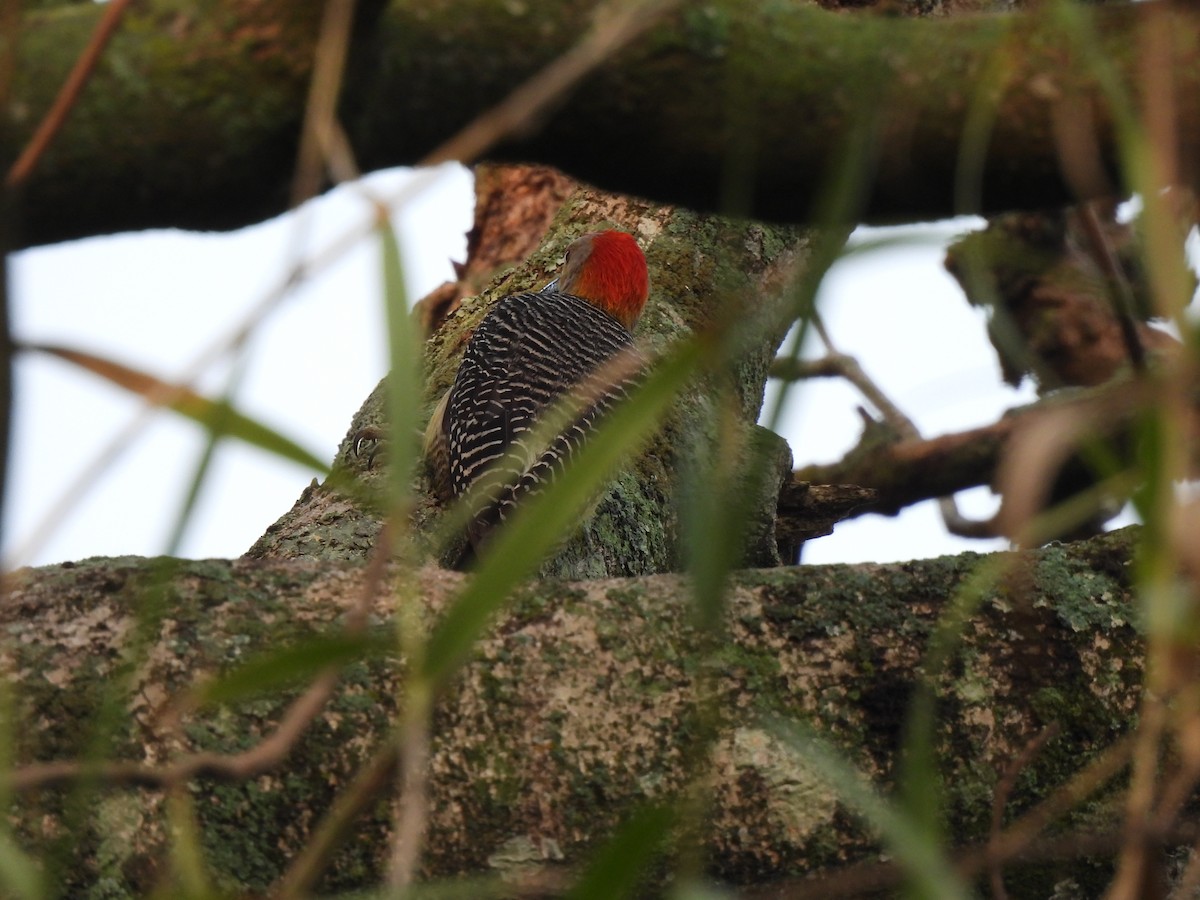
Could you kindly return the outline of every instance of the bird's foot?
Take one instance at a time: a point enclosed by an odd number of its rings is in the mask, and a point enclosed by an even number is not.
[[[366,426],[353,434],[351,444],[351,452],[356,459],[366,458],[366,467],[369,471],[373,466],[376,457],[387,445],[387,434],[385,430],[375,426]]]

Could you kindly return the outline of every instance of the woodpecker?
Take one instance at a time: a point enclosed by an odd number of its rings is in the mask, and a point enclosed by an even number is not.
[[[443,499],[462,496],[474,488],[481,494],[467,533],[477,552],[490,529],[507,517],[521,498],[538,492],[579,452],[599,418],[631,389],[644,362],[635,347],[631,331],[643,310],[648,294],[648,273],[644,255],[632,235],[610,230],[585,235],[570,245],[561,274],[541,291],[507,295],[487,314],[470,339],[454,381],[435,412],[426,435],[426,447]],[[565,426],[551,439],[535,432],[541,416],[564,400],[575,405]]]

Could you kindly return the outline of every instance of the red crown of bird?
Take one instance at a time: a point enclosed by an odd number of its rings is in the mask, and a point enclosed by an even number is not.
[[[645,257],[633,236],[621,231],[609,230],[581,236],[568,249],[563,270],[553,287],[559,291],[581,297],[607,312],[631,330],[642,312],[648,296],[648,273]]]

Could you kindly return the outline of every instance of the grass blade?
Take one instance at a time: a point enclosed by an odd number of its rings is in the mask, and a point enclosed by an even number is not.
[[[297,684],[315,675],[327,666],[342,665],[386,652],[393,647],[393,642],[376,637],[336,634],[307,639],[278,650],[265,653],[246,661],[231,671],[197,688],[190,697],[194,705],[226,704],[261,695],[267,692]]]
[[[842,754],[810,730],[792,722],[775,720],[767,724],[771,732],[800,754],[838,796],[843,803],[875,829],[889,852],[903,866],[919,896],[944,900],[967,899],[971,894],[943,853],[940,841],[917,820],[878,793],[866,778],[843,758]]]
[[[57,345],[39,344],[23,344],[22,349],[44,353],[73,364],[143,398],[147,403],[168,408],[196,422],[214,434],[234,437],[268,452],[323,473],[328,471],[328,464],[280,433],[235,409],[228,402],[211,400],[186,386],[166,382],[150,374],[118,362],[84,351]]]
[[[646,807],[635,813],[617,832],[607,844],[596,853],[579,881],[567,895],[567,900],[615,900],[632,895],[642,880],[646,869],[661,853],[677,816],[670,807]]]
[[[419,432],[422,394],[420,362],[422,351],[419,332],[408,307],[407,292],[404,285],[402,259],[396,234],[389,220],[382,214],[377,229],[380,244],[390,368],[387,385],[387,405],[389,426],[389,501],[391,509],[398,512],[406,507],[419,452],[415,436]]]

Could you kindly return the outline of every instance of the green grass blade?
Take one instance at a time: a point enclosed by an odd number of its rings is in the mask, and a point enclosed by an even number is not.
[[[767,472],[766,446],[757,442],[755,433],[740,422],[740,411],[732,394],[727,393],[716,405],[716,438],[710,447],[700,447],[695,452],[694,468],[689,474],[689,488],[684,492],[681,522],[697,622],[700,628],[716,634],[722,625],[729,574],[743,560],[750,519],[755,505],[762,495],[761,481]]]
[[[273,690],[301,683],[329,666],[345,664],[384,653],[392,648],[392,643],[379,637],[334,634],[307,639],[278,650],[270,651],[248,660],[229,672],[199,687],[192,693],[191,698],[196,705],[227,704],[262,695]]]
[[[390,368],[387,386],[387,403],[390,432],[389,451],[389,502],[392,510],[399,512],[406,508],[413,475],[420,453],[416,438],[420,426],[422,389],[420,364],[421,356],[420,334],[409,309],[407,293],[404,283],[401,253],[396,234],[389,220],[381,216],[377,229],[380,244]]]
[[[618,900],[632,895],[644,877],[647,869],[663,851],[676,817],[675,812],[670,807],[647,807],[638,811],[622,826],[608,843],[595,854],[581,878],[567,895],[567,900]]]
[[[177,556],[200,495],[203,486],[211,470],[211,466],[217,447],[229,426],[228,420],[211,422],[207,438],[195,465],[194,471],[165,548],[164,555]],[[237,386],[241,379],[243,368],[244,355],[239,353],[229,379],[223,399],[228,410]]]
[[[882,796],[861,773],[845,760],[842,754],[810,730],[792,722],[775,720],[767,724],[769,729],[803,758],[833,790],[844,804],[876,830],[889,853],[903,866],[919,896],[939,900],[965,900],[972,895],[950,864],[935,833],[931,833],[916,819]]]
[[[0,836],[0,894],[20,900],[37,900],[45,895],[44,880],[39,866],[18,847],[9,834],[3,832]]]
[[[255,419],[243,414],[226,401],[211,401],[198,397],[194,406],[171,406],[177,411],[193,419],[211,431],[238,439],[282,458],[290,460],[320,473],[328,473],[329,464],[287,437]]]
[[[21,349],[42,352],[78,366],[124,389],[140,396],[149,403],[171,409],[216,434],[235,438],[280,457],[291,460],[321,473],[328,473],[328,464],[290,439],[266,425],[242,413],[225,400],[214,401],[183,385],[172,384],[130,366],[83,351],[54,345],[26,344]]]

